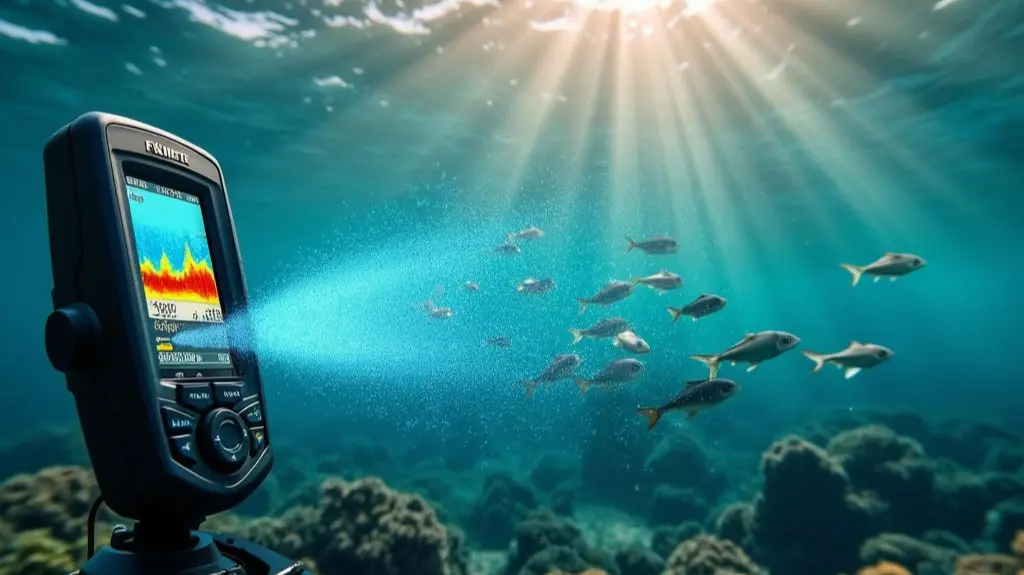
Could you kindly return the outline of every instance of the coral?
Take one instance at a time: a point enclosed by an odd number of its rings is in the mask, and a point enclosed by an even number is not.
[[[1024,525],[1024,498],[1004,501],[996,505],[987,515],[987,527],[986,532],[989,538],[1000,548],[1012,545],[1020,527]]]
[[[746,550],[750,549],[753,545],[752,534],[754,519],[754,507],[748,503],[735,502],[729,505],[724,509],[715,521],[715,534],[720,538],[730,540]]]
[[[572,516],[574,513],[574,506],[575,490],[563,487],[559,487],[550,493],[549,498],[549,508],[556,513],[565,516]]]
[[[900,564],[884,561],[882,561],[875,565],[870,567],[865,567],[858,571],[858,575],[914,575],[907,569]]]
[[[548,511],[534,511],[516,526],[515,548],[511,553],[503,571],[504,575],[522,575],[543,574],[555,569],[565,571],[577,571],[589,568],[600,568],[612,575],[619,575],[618,568],[613,558],[600,551],[590,548],[584,540],[581,530],[567,519],[555,515]]]
[[[704,530],[700,523],[690,521],[680,525],[671,527],[661,526],[654,529],[652,534],[651,549],[662,558],[667,559],[676,548],[684,541],[704,533]]]
[[[888,506],[887,520],[890,528],[900,532],[919,533],[928,528],[935,474],[922,448],[916,441],[898,435],[887,427],[872,425],[843,432],[833,438],[828,445],[828,452],[842,467],[849,477],[852,486],[856,489],[875,492]]]
[[[1024,561],[1024,529],[1017,531],[1017,532],[1011,544],[1011,549],[1016,557]]]
[[[1022,564],[1014,557],[1005,555],[967,555],[958,558],[955,565],[954,575],[1016,575]]]
[[[956,558],[956,551],[918,540],[905,534],[885,533],[866,539],[861,546],[859,557],[863,563],[872,564],[883,562],[896,563],[905,566],[918,575],[929,573],[949,573]]]
[[[530,475],[530,480],[534,486],[544,492],[550,492],[564,482],[574,477],[577,471],[577,467],[574,462],[564,457],[553,454],[546,454],[540,457]]]
[[[11,538],[5,537],[0,544],[0,575],[66,575],[76,568],[76,551],[67,543],[53,537],[48,529],[35,529],[22,532]]]
[[[752,532],[758,559],[774,572],[791,572],[837,573],[851,566],[862,565],[857,560],[858,543],[877,530],[884,506],[871,497],[852,490],[847,473],[824,450],[798,437],[789,436],[772,444],[762,457],[763,489],[756,499]]]
[[[537,506],[536,496],[531,488],[508,475],[495,473],[488,476],[485,480],[481,494],[475,503],[468,519],[472,537],[481,547],[495,549],[505,549],[515,533],[515,525]]]
[[[755,575],[763,573],[763,569],[754,563],[741,548],[731,542],[708,535],[699,535],[680,544],[669,557],[664,575]]]
[[[666,564],[665,560],[652,551],[643,547],[633,546],[619,550],[615,553],[614,557],[622,575],[659,575],[664,571]]]
[[[689,520],[703,521],[710,511],[710,507],[706,500],[693,490],[680,488],[670,485],[663,484],[657,486],[654,492],[648,513],[648,520],[653,525],[674,525]]]
[[[279,518],[266,518],[254,521],[242,528],[238,535],[292,557],[310,557],[324,574],[343,573],[359,573],[369,575],[394,575],[413,572],[425,575],[460,575],[465,572],[467,561],[459,532],[445,527],[438,519],[435,512],[420,496],[395,492],[377,478],[366,478],[351,482],[328,478],[321,486],[321,498],[317,507],[299,507],[289,511]]]

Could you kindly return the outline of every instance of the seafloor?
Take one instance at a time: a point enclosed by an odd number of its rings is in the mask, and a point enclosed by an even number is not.
[[[752,430],[745,441],[730,436],[728,453],[682,429],[623,438],[569,454],[548,453],[513,461],[464,450],[459,456],[420,444],[393,448],[360,440],[333,447],[333,453],[314,453],[278,443],[279,460],[267,485],[234,512],[210,518],[204,528],[237,534],[313,565],[317,573],[344,575],[545,575],[551,573],[633,575],[742,575],[772,573],[785,575],[882,574],[1024,575],[1024,441],[998,426],[962,421],[929,422],[912,413],[842,413],[769,440]],[[98,490],[89,469],[83,465],[78,429],[53,429],[0,449],[0,546],[0,574],[43,575],[68,573],[84,559],[86,514]],[[119,519],[106,514],[101,520],[100,534]]]

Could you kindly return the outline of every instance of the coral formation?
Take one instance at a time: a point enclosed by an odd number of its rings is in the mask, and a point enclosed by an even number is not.
[[[563,483],[574,477],[577,471],[577,466],[570,460],[564,457],[549,453],[544,455],[540,458],[530,474],[530,480],[535,487],[544,492],[550,492]]]
[[[669,557],[664,575],[759,575],[763,573],[763,569],[752,561],[742,549],[732,542],[706,534],[697,536],[681,543]]]
[[[591,568],[601,568],[610,575],[620,575],[618,566],[613,558],[602,551],[591,548],[584,539],[581,530],[571,522],[550,512],[541,510],[533,512],[516,526],[515,546],[503,570],[504,575],[524,575],[543,574],[553,570],[570,571],[576,572]]]
[[[651,549],[658,555],[667,560],[676,547],[684,541],[692,538],[704,532],[703,527],[699,523],[690,521],[676,526],[663,526],[657,527],[652,531]]]
[[[515,533],[516,524],[527,516],[529,512],[538,506],[537,498],[531,487],[506,474],[495,473],[486,477],[482,491],[468,518],[471,538],[484,548],[506,548]]]
[[[321,485],[321,498],[317,507],[297,507],[279,518],[268,518],[256,520],[242,528],[238,535],[292,557],[307,557],[312,559],[323,574],[342,573],[360,573],[368,575],[395,575],[414,572],[425,575],[459,575],[465,573],[467,563],[460,533],[445,526],[438,519],[434,511],[420,496],[396,492],[377,478],[367,478],[349,482],[330,478]]]
[[[891,562],[883,561],[873,566],[863,568],[857,572],[857,575],[913,575],[910,571],[901,565]]]

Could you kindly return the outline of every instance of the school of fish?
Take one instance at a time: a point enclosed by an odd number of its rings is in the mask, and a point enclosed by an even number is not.
[[[717,354],[693,354],[688,357],[706,365],[710,373],[703,379],[686,381],[678,393],[661,405],[636,407],[637,413],[647,419],[647,430],[653,429],[664,415],[673,412],[682,412],[689,419],[728,400],[740,391],[740,385],[733,380],[719,377],[721,365],[746,364],[748,372],[798,346],[802,339],[791,333],[774,329],[746,334],[740,341]],[[556,354],[537,376],[518,382],[525,388],[527,398],[531,398],[538,386],[572,380],[583,394],[595,384],[606,388],[634,382],[646,372],[644,363],[633,356],[614,360],[589,378],[577,374],[583,359],[577,354]],[[624,281],[610,280],[590,295],[576,298],[580,315],[592,307],[606,307],[629,298],[638,286],[646,286],[661,295],[682,288],[685,281],[677,274],[663,268],[653,274]],[[848,380],[867,369],[879,366],[893,358],[895,353],[885,346],[853,340],[845,349],[829,353],[805,350],[801,353],[814,364],[811,373],[818,373],[827,363],[836,366]],[[651,352],[651,346],[639,335],[629,321],[621,317],[605,317],[586,327],[569,327],[573,347],[586,340],[608,339],[614,347],[633,355],[644,355]],[[926,260],[914,254],[888,252],[867,265],[840,264],[852,277],[852,286],[856,286],[865,275],[877,282],[883,277],[892,281],[926,267]],[[729,301],[718,294],[703,293],[683,306],[666,306],[673,324],[688,316],[693,322],[721,312]],[[649,256],[676,255],[680,244],[666,234],[639,241],[626,236],[626,252],[637,250]],[[520,244],[541,239],[546,234],[537,226],[529,226],[519,231],[508,233],[494,251],[503,255],[518,255],[523,252]],[[524,278],[514,287],[518,293],[530,296],[542,296],[556,290],[555,278]],[[436,297],[421,304],[421,308],[428,318],[441,320],[454,316],[452,308],[437,306],[433,301],[444,294],[440,287]],[[483,340],[485,345],[504,348],[512,346],[508,336],[499,335]],[[467,281],[462,285],[467,293],[477,293],[482,289],[476,281]]]

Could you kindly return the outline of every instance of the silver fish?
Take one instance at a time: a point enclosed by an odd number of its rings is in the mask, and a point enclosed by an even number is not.
[[[556,281],[550,278],[539,279],[527,278],[518,284],[516,288],[518,292],[529,294],[541,294],[548,293],[556,287]]]
[[[497,247],[495,251],[502,254],[511,255],[520,254],[522,251],[520,247],[516,244],[510,240],[506,240],[506,241]]]
[[[653,428],[664,414],[679,410],[686,412],[686,419],[690,419],[696,416],[699,412],[716,406],[733,396],[740,390],[740,386],[734,381],[726,379],[708,379],[690,381],[686,382],[679,394],[663,405],[656,407],[638,407],[636,412],[648,418],[648,431]]]
[[[723,309],[727,303],[726,299],[720,296],[712,294],[700,294],[696,299],[682,307],[667,307],[668,312],[672,317],[672,322],[675,323],[683,316],[689,316],[694,321]]]
[[[626,358],[613,361],[609,364],[598,374],[594,377],[589,379],[585,378],[575,378],[581,393],[585,393],[589,387],[596,384],[600,384],[607,387],[612,384],[629,382],[633,380],[644,372],[645,368],[644,364],[639,360],[631,358]]]
[[[430,302],[431,307],[427,311],[428,316],[433,319],[449,319],[454,315],[452,308],[441,306],[435,306]]]
[[[662,293],[671,290],[683,287],[683,281],[681,277],[667,270],[663,269],[656,273],[648,276],[633,279],[631,283],[638,284],[643,284]]]
[[[560,354],[555,356],[549,365],[545,368],[541,374],[533,378],[518,382],[526,388],[526,394],[527,398],[531,398],[536,387],[543,383],[552,383],[572,377],[581,362],[581,358],[575,354]]]
[[[634,289],[634,285],[628,282],[612,280],[605,284],[599,292],[589,298],[576,298],[580,306],[580,313],[583,313],[589,305],[609,305],[624,299],[632,294]]]
[[[498,347],[505,348],[510,347],[511,343],[509,338],[506,336],[494,336],[496,337],[491,337],[484,340],[484,343],[493,347]]]
[[[514,240],[529,241],[540,238],[544,236],[544,232],[536,226],[530,226],[517,232],[510,233],[506,236],[508,240]]]
[[[886,252],[882,257],[865,266],[857,266],[844,263],[839,266],[852,274],[852,286],[856,286],[859,282],[863,275],[873,276],[873,280],[877,282],[883,277],[889,277],[890,281],[895,281],[899,277],[918,270],[926,266],[927,262],[922,258],[913,254]]]
[[[471,293],[476,293],[480,291],[480,286],[476,282],[470,281],[466,281],[464,284],[464,291]]]
[[[733,365],[741,362],[750,364],[746,371],[753,371],[763,362],[776,357],[796,346],[802,340],[793,334],[781,331],[764,331],[754,334],[747,334],[742,340],[723,352],[713,355],[694,354],[689,358],[702,362],[709,366],[710,372],[709,379],[716,379],[720,362],[729,362]]]
[[[847,348],[838,352],[828,354],[824,354],[803,350],[803,355],[815,363],[812,372],[819,372],[826,363],[831,363],[844,370],[844,379],[849,379],[855,376],[864,369],[874,367],[886,362],[894,356],[894,352],[890,349],[876,344],[864,344],[857,341],[852,341]]]
[[[636,354],[647,354],[651,349],[647,342],[632,331],[628,330],[615,335],[612,341],[613,346],[624,349]]]
[[[627,236],[626,239],[628,243],[627,253],[635,248],[652,255],[660,255],[676,253],[679,246],[676,240],[667,236],[658,236],[645,240],[637,242]]]
[[[573,345],[577,344],[585,338],[598,338],[613,337],[624,331],[629,330],[629,324],[624,318],[614,317],[600,320],[589,328],[581,329],[570,328],[569,330],[574,338]]]

